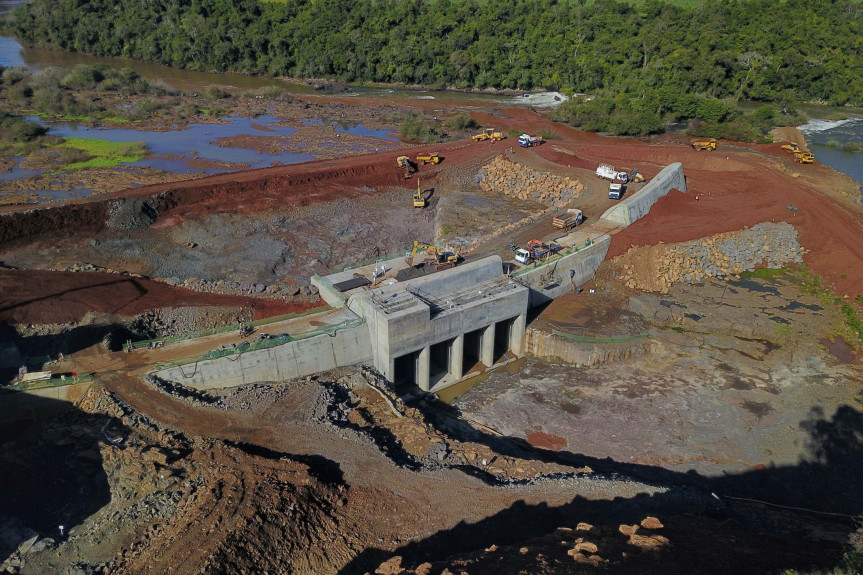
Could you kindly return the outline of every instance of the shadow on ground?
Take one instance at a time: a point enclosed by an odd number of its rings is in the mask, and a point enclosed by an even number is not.
[[[811,435],[803,460],[798,465],[770,467],[718,478],[701,476],[695,471],[682,474],[656,467],[597,459],[570,452],[554,452],[533,448],[521,440],[484,433],[457,419],[458,409],[448,406],[428,417],[439,420],[445,416],[448,432],[462,440],[482,443],[503,454],[530,459],[546,459],[594,469],[595,473],[575,480],[581,493],[589,493],[592,487],[607,491],[610,482],[640,481],[661,489],[658,493],[598,500],[579,495],[563,506],[531,505],[519,500],[508,509],[475,523],[462,523],[392,551],[375,548],[365,550],[339,572],[343,575],[373,571],[384,561],[400,555],[405,566],[415,566],[426,561],[437,562],[463,553],[475,557],[477,552],[495,545],[524,545],[528,540],[545,536],[559,527],[575,528],[579,521],[600,524],[637,523],[648,515],[659,516],[667,526],[660,533],[671,540],[670,546],[648,554],[633,547],[606,566],[606,573],[778,573],[788,569],[811,570],[836,566],[842,556],[843,544],[856,527],[854,517],[863,514],[863,493],[859,478],[863,468],[863,413],[850,406],[841,406],[830,419],[816,407],[800,425]],[[476,559],[463,567],[470,573],[578,572],[572,558],[558,542],[540,554],[511,552],[512,557]],[[813,529],[831,535],[818,541],[812,535]]]

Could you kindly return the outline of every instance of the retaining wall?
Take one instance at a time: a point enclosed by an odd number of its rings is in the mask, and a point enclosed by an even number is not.
[[[225,388],[266,381],[282,381],[314,374],[339,367],[371,362],[372,356],[368,327],[365,323],[358,326],[337,331],[333,334],[326,334],[290,342],[282,345],[164,369],[154,372],[158,377],[198,389]]]
[[[66,385],[23,391],[10,391],[0,394],[0,429],[6,430],[20,428],[58,412],[72,407],[75,402],[87,392],[93,382],[89,381]]]
[[[591,245],[582,247],[578,251],[564,255],[558,259],[549,262],[515,275],[516,280],[530,289],[528,305],[531,308],[545,303],[563,295],[575,291],[577,287],[586,283],[594,278],[597,269],[604,260],[611,242],[611,236],[604,234],[592,241]]]
[[[642,358],[661,347],[660,343],[648,338],[641,338],[628,341],[624,338],[621,342],[610,341],[606,342],[576,341],[529,327],[525,335],[525,352],[539,358],[547,359],[559,363],[565,363],[580,367],[589,367],[611,361],[629,360],[637,358]]]
[[[664,196],[672,189],[676,189],[682,192],[686,192],[686,183],[682,163],[676,162],[667,166],[640,190],[632,195],[628,195],[616,205],[606,211],[600,218],[624,226],[628,226],[647,214],[654,203],[660,198]]]

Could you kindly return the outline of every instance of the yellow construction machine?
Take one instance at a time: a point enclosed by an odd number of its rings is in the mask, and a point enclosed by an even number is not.
[[[789,144],[782,145],[781,148],[788,151],[792,153],[796,153],[801,151],[799,148],[798,144],[794,143],[787,143]]]
[[[693,149],[700,151],[704,150],[708,151],[712,151],[716,149],[717,143],[715,139],[711,139],[707,140],[697,140],[692,142],[691,145]]]
[[[794,153],[794,160],[802,164],[809,164],[813,163],[815,158],[814,154],[808,152],[798,151]]]
[[[416,171],[416,165],[412,162],[408,156],[398,156],[397,159],[397,167],[405,169],[405,179],[409,179],[412,173]]]
[[[494,128],[486,128],[480,133],[472,136],[473,141],[483,141],[487,140],[496,141],[504,140],[505,136],[502,132],[497,132]]]
[[[432,164],[437,164],[441,162],[441,158],[437,152],[427,153],[424,152],[416,156],[417,163],[422,163],[423,165]]]
[[[446,269],[454,267],[458,262],[458,256],[450,250],[442,250],[431,244],[415,241],[413,247],[412,251],[407,254],[405,259],[407,264],[413,267],[418,267],[427,264],[438,270]]]
[[[427,203],[425,198],[423,197],[422,192],[420,185],[420,181],[418,178],[417,183],[417,190],[413,197],[413,206],[416,208],[422,208],[426,207]]]

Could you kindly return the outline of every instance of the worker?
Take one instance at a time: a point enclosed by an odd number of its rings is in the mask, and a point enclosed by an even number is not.
[[[695,197],[695,201],[697,202],[699,201],[699,197],[697,194]]]
[[[383,263],[381,263],[381,276],[383,276],[386,272],[385,264]]]

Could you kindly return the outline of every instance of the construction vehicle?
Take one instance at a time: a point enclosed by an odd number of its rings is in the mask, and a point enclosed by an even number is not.
[[[438,270],[453,268],[458,262],[458,256],[453,252],[449,250],[442,250],[431,244],[415,241],[413,247],[412,251],[407,254],[405,258],[407,264],[413,267],[418,267],[424,265],[429,265]]]
[[[543,141],[542,136],[531,136],[525,133],[523,133],[518,140],[518,145],[522,147],[530,147],[534,146],[541,145]]]
[[[515,252],[515,261],[522,264],[527,264],[530,260],[538,261],[547,256],[553,255],[563,248],[554,242],[547,244],[539,240],[534,239],[529,241],[526,248],[518,248]]]
[[[496,141],[504,140],[505,136],[502,132],[497,132],[494,128],[486,128],[480,133],[472,136],[473,141],[483,141],[487,140]]]
[[[717,145],[716,139],[712,139],[706,140],[696,140],[691,143],[692,148],[698,151],[702,151],[704,150],[708,151],[712,151],[716,149]]]
[[[629,181],[635,183],[641,183],[646,180],[645,176],[639,172],[637,168],[633,169],[629,176]]]
[[[788,151],[792,153],[797,153],[801,151],[798,145],[798,144],[792,142],[781,146],[781,148]]]
[[[815,158],[814,154],[808,152],[798,151],[794,153],[794,160],[802,164],[809,164],[813,163]]]
[[[625,191],[625,187],[623,182],[619,180],[614,180],[609,186],[609,193],[608,195],[609,199],[620,199]]]
[[[436,164],[440,163],[441,159],[438,153],[435,152],[431,153],[422,153],[416,156],[416,160],[418,164],[421,163],[424,165],[430,164]]]
[[[397,167],[405,169],[405,179],[409,179],[412,173],[416,171],[416,164],[413,163],[408,156],[398,156],[397,159]]]
[[[554,227],[559,229],[568,230],[575,227],[584,220],[582,210],[573,208],[574,209],[569,209],[565,212],[558,214],[553,217],[552,223]]]
[[[424,208],[427,204],[426,200],[422,194],[422,192],[420,184],[420,180],[418,178],[417,183],[417,190],[413,197],[413,206],[416,208]]]
[[[627,172],[623,171],[617,171],[611,164],[600,164],[596,170],[596,175],[601,178],[611,180],[620,180],[624,183],[627,183],[629,177]]]

